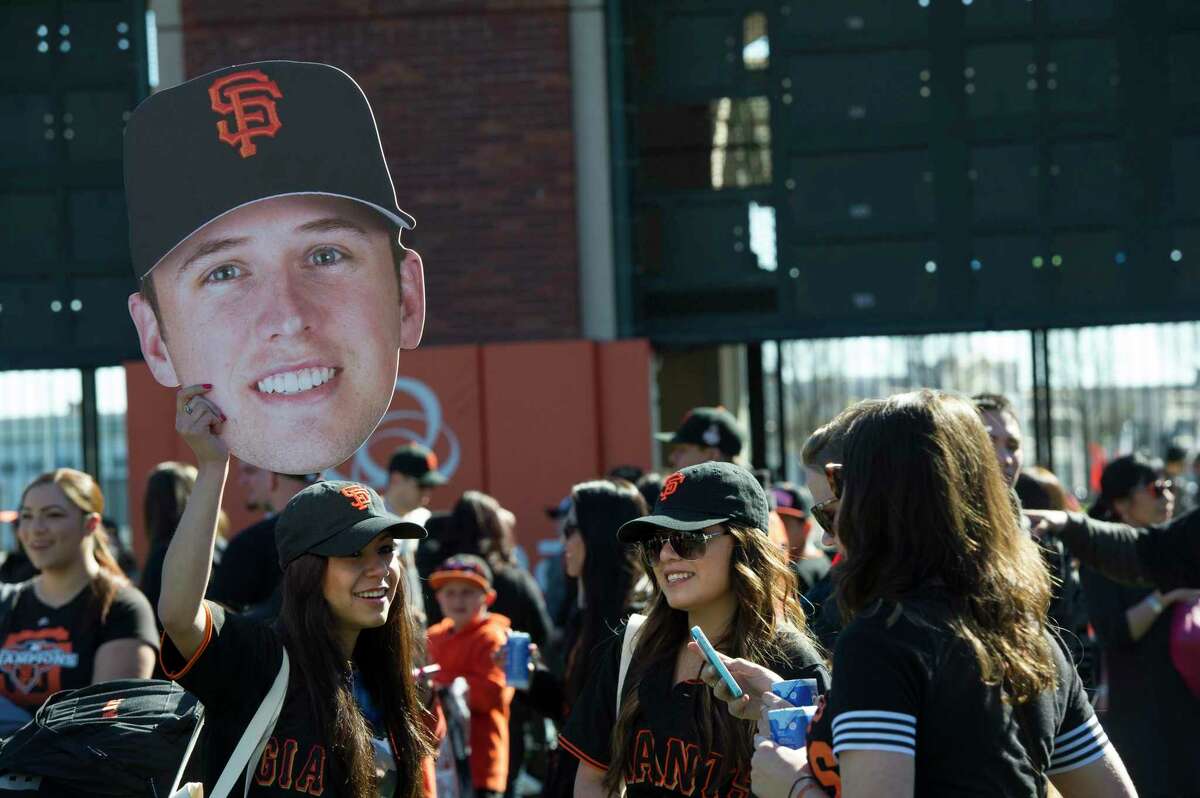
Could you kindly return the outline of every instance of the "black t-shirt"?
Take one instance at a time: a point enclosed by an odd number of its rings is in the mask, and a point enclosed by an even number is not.
[[[932,591],[899,604],[882,602],[852,619],[838,637],[833,660],[835,683],[809,727],[808,757],[815,777],[833,794],[840,783],[836,755],[847,750],[876,750],[916,756],[916,794],[928,798],[939,796],[1044,796],[1044,784],[1025,752],[1021,739],[1029,739],[1035,760],[1049,774],[1070,771],[1099,759],[1110,744],[1084,693],[1082,683],[1057,642],[1051,638],[1058,674],[1056,687],[1041,694],[1017,717],[998,689],[984,684],[970,645],[951,631],[949,603]]]
[[[21,585],[21,594],[0,635],[3,644],[0,653],[0,695],[27,709],[34,710],[50,695],[60,690],[80,688],[92,684],[96,651],[107,642],[123,639],[135,639],[157,650],[158,642],[153,612],[145,596],[133,586],[127,584],[118,588],[103,624],[100,619],[100,606],[90,586],[83,588],[77,596],[61,607],[53,608],[39,600],[33,588],[33,580]]]
[[[206,710],[207,743],[203,752],[202,772],[206,795],[211,791],[251,719],[276,678],[282,660],[283,644],[274,627],[241,617],[215,603],[205,601],[209,622],[205,640],[190,660],[186,662],[168,636],[163,638],[162,665],[168,675],[201,700]],[[341,788],[345,780],[330,749],[328,736],[312,710],[306,686],[293,656],[289,682],[281,713],[257,767],[249,794],[260,798],[318,794],[330,798],[346,794]],[[233,793],[241,796],[244,780],[239,778]]]
[[[278,517],[274,515],[247,528],[238,534],[228,543],[219,566],[215,568],[207,594],[208,598],[238,610],[266,602],[271,598],[282,578],[274,535]]]
[[[639,711],[629,771],[626,776],[628,798],[660,798],[664,796],[705,796],[709,798],[748,798],[750,772],[734,771],[719,785],[709,784],[720,768],[721,753],[700,750],[701,738],[697,717],[702,695],[710,689],[700,681],[690,680],[674,684],[675,659],[671,657],[649,670],[638,687]],[[559,739],[560,747],[582,761],[605,770],[611,759],[610,736],[616,720],[616,694],[622,638],[618,633],[597,650],[597,664],[575,704]],[[787,679],[815,678],[822,693],[829,685],[829,675],[813,644],[798,637],[788,637],[786,661],[763,664]],[[715,711],[726,712],[724,704],[714,702]]]

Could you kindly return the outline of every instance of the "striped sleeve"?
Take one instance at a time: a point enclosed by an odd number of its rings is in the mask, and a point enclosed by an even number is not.
[[[1097,716],[1092,715],[1086,722],[1054,738],[1050,762],[1046,774],[1051,775],[1071,771],[1091,763],[1103,757],[1110,744],[1106,734]]]
[[[890,711],[872,710],[857,710],[839,713],[832,721],[832,735],[833,753],[838,756],[842,751],[856,750],[884,751],[916,756],[916,717],[910,714]]]

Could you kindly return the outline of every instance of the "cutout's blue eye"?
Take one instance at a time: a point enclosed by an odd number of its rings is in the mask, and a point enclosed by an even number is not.
[[[233,264],[222,264],[207,275],[206,282],[224,282],[234,279],[240,275],[240,267]]]
[[[314,251],[310,258],[314,265],[323,266],[333,265],[343,259],[344,255],[337,249],[330,247],[323,247]]]

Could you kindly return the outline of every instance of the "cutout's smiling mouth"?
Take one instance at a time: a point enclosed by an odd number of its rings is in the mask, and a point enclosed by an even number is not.
[[[332,380],[338,374],[338,368],[321,366],[282,372],[268,376],[258,381],[255,386],[257,391],[264,394],[292,395],[302,393],[322,385]]]

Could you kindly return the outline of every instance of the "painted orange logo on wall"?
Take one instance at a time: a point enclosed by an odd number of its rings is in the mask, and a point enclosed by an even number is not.
[[[341,490],[341,494],[351,500],[351,506],[359,510],[365,510],[369,508],[371,503],[371,497],[369,491],[361,485],[352,485],[346,487]]]
[[[282,125],[277,112],[276,101],[283,96],[277,84],[260,70],[246,70],[219,77],[209,88],[212,110],[229,118],[223,119],[216,124],[219,140],[236,148],[243,159],[257,154],[256,137],[274,137]]]
[[[683,474],[676,472],[668,477],[664,482],[659,497],[659,501],[664,501],[675,492],[685,479]]]

